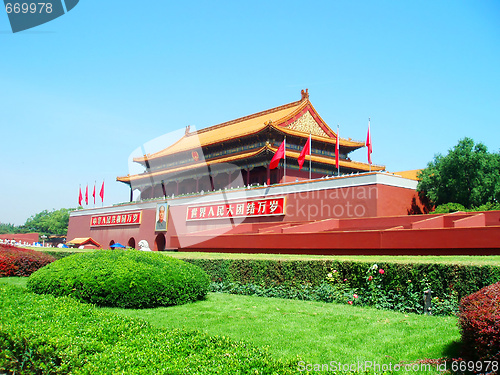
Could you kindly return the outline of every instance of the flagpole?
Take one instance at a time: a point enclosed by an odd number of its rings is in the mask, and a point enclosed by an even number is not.
[[[286,135],[284,138],[284,179],[283,183],[286,183]]]
[[[309,157],[310,155],[309,162],[309,180],[311,180],[311,167],[312,151],[312,147],[311,134],[310,132],[309,139]]]
[[[337,151],[336,149],[336,154],[339,160],[340,158],[340,151],[339,142],[340,144],[339,135],[339,123],[337,126],[337,141],[336,145]],[[338,162],[337,168],[338,172],[337,176],[340,176],[340,162]]]
[[[371,139],[370,124],[370,116],[369,118],[369,125],[368,130],[370,138],[370,146],[369,146],[371,150]],[[369,166],[370,169],[369,169],[371,173],[371,154],[370,156],[370,160],[369,164],[370,168]],[[371,153],[369,149],[370,155]]]

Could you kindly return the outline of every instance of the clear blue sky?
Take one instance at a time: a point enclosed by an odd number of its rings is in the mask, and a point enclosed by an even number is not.
[[[367,118],[371,118],[374,163],[385,165],[389,171],[423,168],[438,153],[445,153],[463,137],[468,136],[487,145],[490,151],[499,151],[500,119],[500,3],[495,0],[473,1],[234,1],[156,1],[138,2],[82,0],[73,10],[54,21],[30,30],[12,34],[5,10],[0,9],[0,110],[1,144],[0,222],[23,224],[28,217],[43,210],[76,207],[79,185],[106,183],[105,204],[128,201],[129,187],[115,181],[116,176],[128,174],[128,157],[133,150],[158,136],[191,125],[201,128],[301,99],[299,90],[309,88],[311,102],[331,128],[341,125],[341,136],[361,140],[366,138]],[[366,153],[363,148],[350,155],[355,160],[366,161]]]

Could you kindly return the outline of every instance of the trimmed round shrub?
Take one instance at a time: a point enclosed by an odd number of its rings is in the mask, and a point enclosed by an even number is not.
[[[464,351],[471,356],[471,359],[483,361],[500,361],[500,281],[478,291],[462,299],[460,304],[459,323],[461,329],[462,341],[464,345]]]
[[[15,247],[16,246],[0,244],[0,277],[24,277],[29,276],[34,272],[50,263],[55,261],[56,259],[51,256],[38,251]]]
[[[36,272],[30,276],[27,285],[28,289],[39,294],[51,294],[57,296],[70,296],[82,301],[104,306],[127,308],[145,308],[163,306],[178,305],[202,299],[207,295],[209,284],[209,279],[206,273],[200,268],[192,264],[155,252],[146,252],[130,250],[98,250],[93,252],[77,254],[61,259]]]

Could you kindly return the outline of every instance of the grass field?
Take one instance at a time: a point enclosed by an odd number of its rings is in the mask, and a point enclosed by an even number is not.
[[[352,363],[368,361],[376,363],[414,363],[421,360],[458,356],[457,343],[460,339],[456,317],[438,317],[418,315],[344,305],[214,293],[209,293],[206,300],[184,305],[142,310],[109,308],[102,309],[129,316],[145,319],[155,326],[165,328],[185,328],[203,331],[211,335],[225,336],[235,340],[242,340],[260,347],[267,347],[274,358],[293,359],[300,357],[305,363],[324,364],[334,361],[344,363]],[[21,286],[25,286],[27,278],[1,278],[0,282]]]
[[[214,293],[210,293],[205,301],[179,306],[139,310],[108,309],[119,313],[134,317],[142,318],[159,327],[197,329],[213,335],[229,336],[233,339],[246,341],[258,346],[268,346],[272,354],[277,358],[293,358],[298,356],[311,363],[327,363],[333,360],[348,363],[359,361],[375,361],[379,363],[388,363],[413,362],[424,359],[434,359],[456,355],[456,343],[460,338],[456,317],[436,317],[410,314],[344,305]]]
[[[323,260],[350,261],[374,263],[390,262],[399,263],[436,263],[451,264],[474,265],[495,265],[500,266],[500,256],[385,256],[381,255],[365,256],[356,255],[336,256],[311,255],[281,254],[253,254],[231,253],[184,252],[165,252],[164,254],[177,258],[196,259],[239,259],[292,260]]]
[[[469,265],[491,265],[500,266],[500,256],[385,256],[374,255],[370,256],[350,255],[337,256],[335,255],[329,256],[301,254],[256,254],[234,253],[189,252],[183,252],[167,251],[161,253],[175,258],[196,259],[245,259],[268,260],[325,260],[348,261],[375,263],[389,262],[398,263],[418,263],[422,264],[435,263]],[[40,251],[47,250],[55,252],[89,252],[95,250],[89,249],[70,249],[48,248],[32,247],[31,249]]]

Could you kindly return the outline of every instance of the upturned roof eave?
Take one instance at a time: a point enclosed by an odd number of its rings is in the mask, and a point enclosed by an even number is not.
[[[190,164],[175,168],[161,170],[153,172],[146,172],[141,174],[122,176],[124,177],[117,177],[116,181],[125,183],[130,184],[132,180],[138,180],[147,179],[153,177],[175,173],[183,172],[199,168],[203,168],[205,166],[220,163],[225,163],[229,162],[242,160],[253,157],[257,156],[263,152],[272,148],[267,145],[255,150],[245,152],[241,152],[230,156],[224,156]]]
[[[178,150],[174,154],[170,154],[167,152],[187,137],[195,136],[219,129],[228,126],[233,125],[267,115],[267,114],[271,114],[291,108],[298,107],[292,113],[296,112],[297,109],[301,109],[309,102],[308,98],[293,102],[266,110],[250,115],[242,117],[192,132],[185,135],[172,145],[156,153],[149,155],[145,155],[141,157],[134,158],[133,161],[141,164],[147,161],[188,151],[226,141],[229,139],[235,139],[232,137],[224,138],[220,138],[213,141],[198,145],[194,147],[193,146]],[[262,124],[258,125],[247,132],[243,131],[244,132],[238,136],[245,136],[257,133],[268,126],[268,122],[263,118]],[[281,123],[283,118],[288,118],[288,114],[276,120],[277,123]]]
[[[147,172],[142,174],[123,176],[125,177],[117,177],[117,181],[129,184],[143,180],[175,173],[186,172],[190,170],[194,170],[205,166],[214,164],[239,161],[257,156],[264,152],[269,151],[274,154],[279,148],[269,145],[267,145],[255,150],[248,152],[243,152],[229,156],[224,156],[180,167],[152,172]],[[379,171],[385,170],[385,166],[375,165],[371,165],[364,163],[343,159],[339,159],[339,164],[341,167],[353,169]],[[335,165],[335,159],[323,156],[313,155],[312,156],[313,162],[329,165]],[[300,152],[292,150],[286,150],[287,158],[297,160],[300,154]]]

